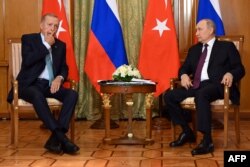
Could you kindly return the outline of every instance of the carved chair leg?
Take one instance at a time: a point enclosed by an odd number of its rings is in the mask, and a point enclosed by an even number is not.
[[[10,131],[11,129],[11,144],[14,144],[14,137],[15,131],[14,127],[15,129],[14,122],[14,112],[12,108],[10,113],[10,117],[11,121],[10,119],[11,123],[10,125],[11,125],[10,129],[11,127]]]
[[[14,110],[13,113],[13,130],[14,138],[13,136],[14,142],[14,147],[16,148],[18,145],[18,137],[19,133],[18,135],[19,128],[18,130],[19,125],[18,127],[19,121],[18,114],[18,110]]]
[[[228,115],[228,109],[225,109],[224,114],[224,148],[227,148],[228,142],[228,118],[229,120]]]
[[[237,107],[234,108],[235,120],[235,131],[236,135],[235,133],[236,137],[236,141],[239,146],[240,142],[240,125],[239,112],[239,108]]]

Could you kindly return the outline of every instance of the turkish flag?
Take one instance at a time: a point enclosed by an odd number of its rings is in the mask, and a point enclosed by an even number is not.
[[[172,11],[171,0],[149,0],[148,5],[142,38],[140,52],[138,67],[143,77],[143,78],[152,80],[157,82],[157,86],[155,96],[159,96],[161,94],[170,87],[170,78],[177,77],[178,75],[178,70],[180,65],[178,49],[177,44],[177,40],[175,28]]]
[[[66,61],[69,68],[68,80],[69,79],[74,80],[77,82],[79,81],[79,77],[78,70],[76,63],[75,56],[73,48],[72,40],[70,34],[69,29],[69,25],[67,19],[63,2],[63,0],[43,0],[42,16],[43,15],[47,13],[53,13],[58,16],[59,20],[60,20],[57,35],[56,33],[57,38],[66,43]],[[67,83],[63,86],[69,87],[69,85]]]

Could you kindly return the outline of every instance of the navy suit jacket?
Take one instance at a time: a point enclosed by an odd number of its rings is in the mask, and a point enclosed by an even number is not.
[[[215,40],[214,44],[212,48],[210,59],[208,65],[208,71],[209,81],[218,85],[218,87],[222,95],[223,95],[224,87],[221,83],[223,77],[225,73],[230,72],[233,76],[233,82],[232,86],[230,90],[230,98],[234,104],[239,104],[240,98],[239,90],[237,89],[236,84],[245,74],[245,70],[243,65],[242,64],[239,52],[235,46],[232,42]],[[194,76],[202,50],[202,43],[198,43],[190,48],[188,52],[188,54],[184,63],[182,66],[179,71],[179,79],[182,74],[186,74]]]
[[[35,33],[33,34],[27,34],[23,35],[21,39],[22,45],[22,60],[21,69],[16,79],[18,80],[19,89],[30,86],[31,85],[35,82],[44,69],[46,64],[45,62],[45,58],[49,53],[48,49],[45,46],[42,42],[42,39],[40,33]],[[59,75],[63,76],[65,80],[66,79],[68,75],[68,67],[66,63],[66,44],[63,42],[57,39],[55,39],[55,43],[51,46],[52,50],[53,70],[53,71],[55,77]],[[11,103],[13,99],[13,90],[12,88],[8,95],[7,101]]]

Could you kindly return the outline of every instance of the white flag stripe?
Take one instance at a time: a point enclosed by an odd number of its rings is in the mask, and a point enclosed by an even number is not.
[[[217,14],[218,14],[222,21],[222,16],[221,15],[219,1],[217,0],[210,0],[211,3]]]
[[[116,0],[106,0],[107,3],[110,8],[113,12],[115,16],[119,22],[120,24],[120,21],[118,11]]]

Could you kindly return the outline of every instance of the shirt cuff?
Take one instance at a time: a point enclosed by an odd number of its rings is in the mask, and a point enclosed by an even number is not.
[[[60,75],[58,75],[59,79],[60,77],[63,83],[64,80],[64,77]]]

